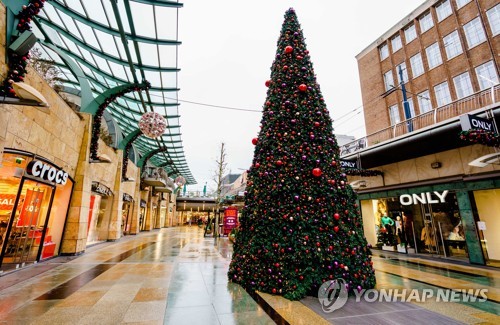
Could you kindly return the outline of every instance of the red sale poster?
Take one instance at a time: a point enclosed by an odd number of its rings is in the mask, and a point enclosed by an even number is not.
[[[28,189],[23,203],[19,202],[19,206],[22,204],[20,212],[19,218],[16,225],[19,227],[24,226],[36,226],[44,194],[44,190],[40,189],[38,190]]]

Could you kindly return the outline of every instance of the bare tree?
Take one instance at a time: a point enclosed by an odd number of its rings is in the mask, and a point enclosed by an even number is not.
[[[218,232],[219,224],[220,210],[223,200],[222,194],[223,184],[223,178],[226,171],[227,164],[226,159],[226,154],[225,145],[222,141],[220,148],[220,155],[218,159],[216,159],[216,170],[214,174],[213,180],[214,180],[216,184],[215,199],[216,208],[215,219],[215,226],[213,232],[215,237],[219,236]]]

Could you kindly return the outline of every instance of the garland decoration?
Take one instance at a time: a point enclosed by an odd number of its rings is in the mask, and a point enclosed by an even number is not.
[[[360,169],[352,168],[354,169],[345,169],[344,172],[346,175],[353,176],[372,177],[376,176],[383,175],[383,172],[378,170]]]
[[[12,83],[17,82],[23,82],[27,72],[26,69],[28,61],[30,57],[29,52],[20,55],[11,50],[8,50],[8,71],[7,76],[0,87],[0,97],[10,97],[17,98],[16,94],[12,86]],[[31,30],[31,22],[34,16],[38,15],[41,8],[43,8],[45,0],[30,0],[28,5],[23,5],[21,11],[15,16],[19,21],[16,28],[19,34]]]
[[[98,160],[98,141],[100,134],[101,123],[104,112],[108,106],[118,98],[123,96],[127,93],[134,91],[140,91],[150,89],[151,85],[147,80],[142,83],[135,83],[119,92],[110,96],[111,97],[106,98],[104,102],[100,104],[98,109],[93,118],[92,134],[91,138],[90,151],[90,158],[93,160]]]
[[[500,137],[497,133],[493,132],[486,131],[481,129],[470,129],[472,130],[462,131],[459,135],[461,140],[471,142],[475,144],[481,144],[492,147],[500,147]]]
[[[133,142],[140,136],[142,135],[142,131],[141,133],[137,133],[134,137],[133,136],[127,144],[124,150],[123,156],[122,169],[122,180],[126,180],[127,179],[126,176],[128,165],[128,160],[130,150],[132,147]]]

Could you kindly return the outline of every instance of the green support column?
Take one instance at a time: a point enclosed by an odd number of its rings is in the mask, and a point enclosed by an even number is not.
[[[469,195],[467,191],[457,191],[456,194],[461,217],[464,228],[465,236],[469,257],[470,263],[476,264],[485,265],[485,262],[481,247],[480,241],[477,234],[476,226],[473,214],[470,200]]]

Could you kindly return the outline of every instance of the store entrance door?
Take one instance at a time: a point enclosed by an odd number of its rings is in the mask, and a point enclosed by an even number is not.
[[[0,261],[0,265],[9,263],[22,266],[28,262],[34,262],[40,259],[42,244],[44,241],[47,228],[47,224],[54,193],[54,187],[28,179],[24,179],[21,183],[21,186],[9,221]]]

